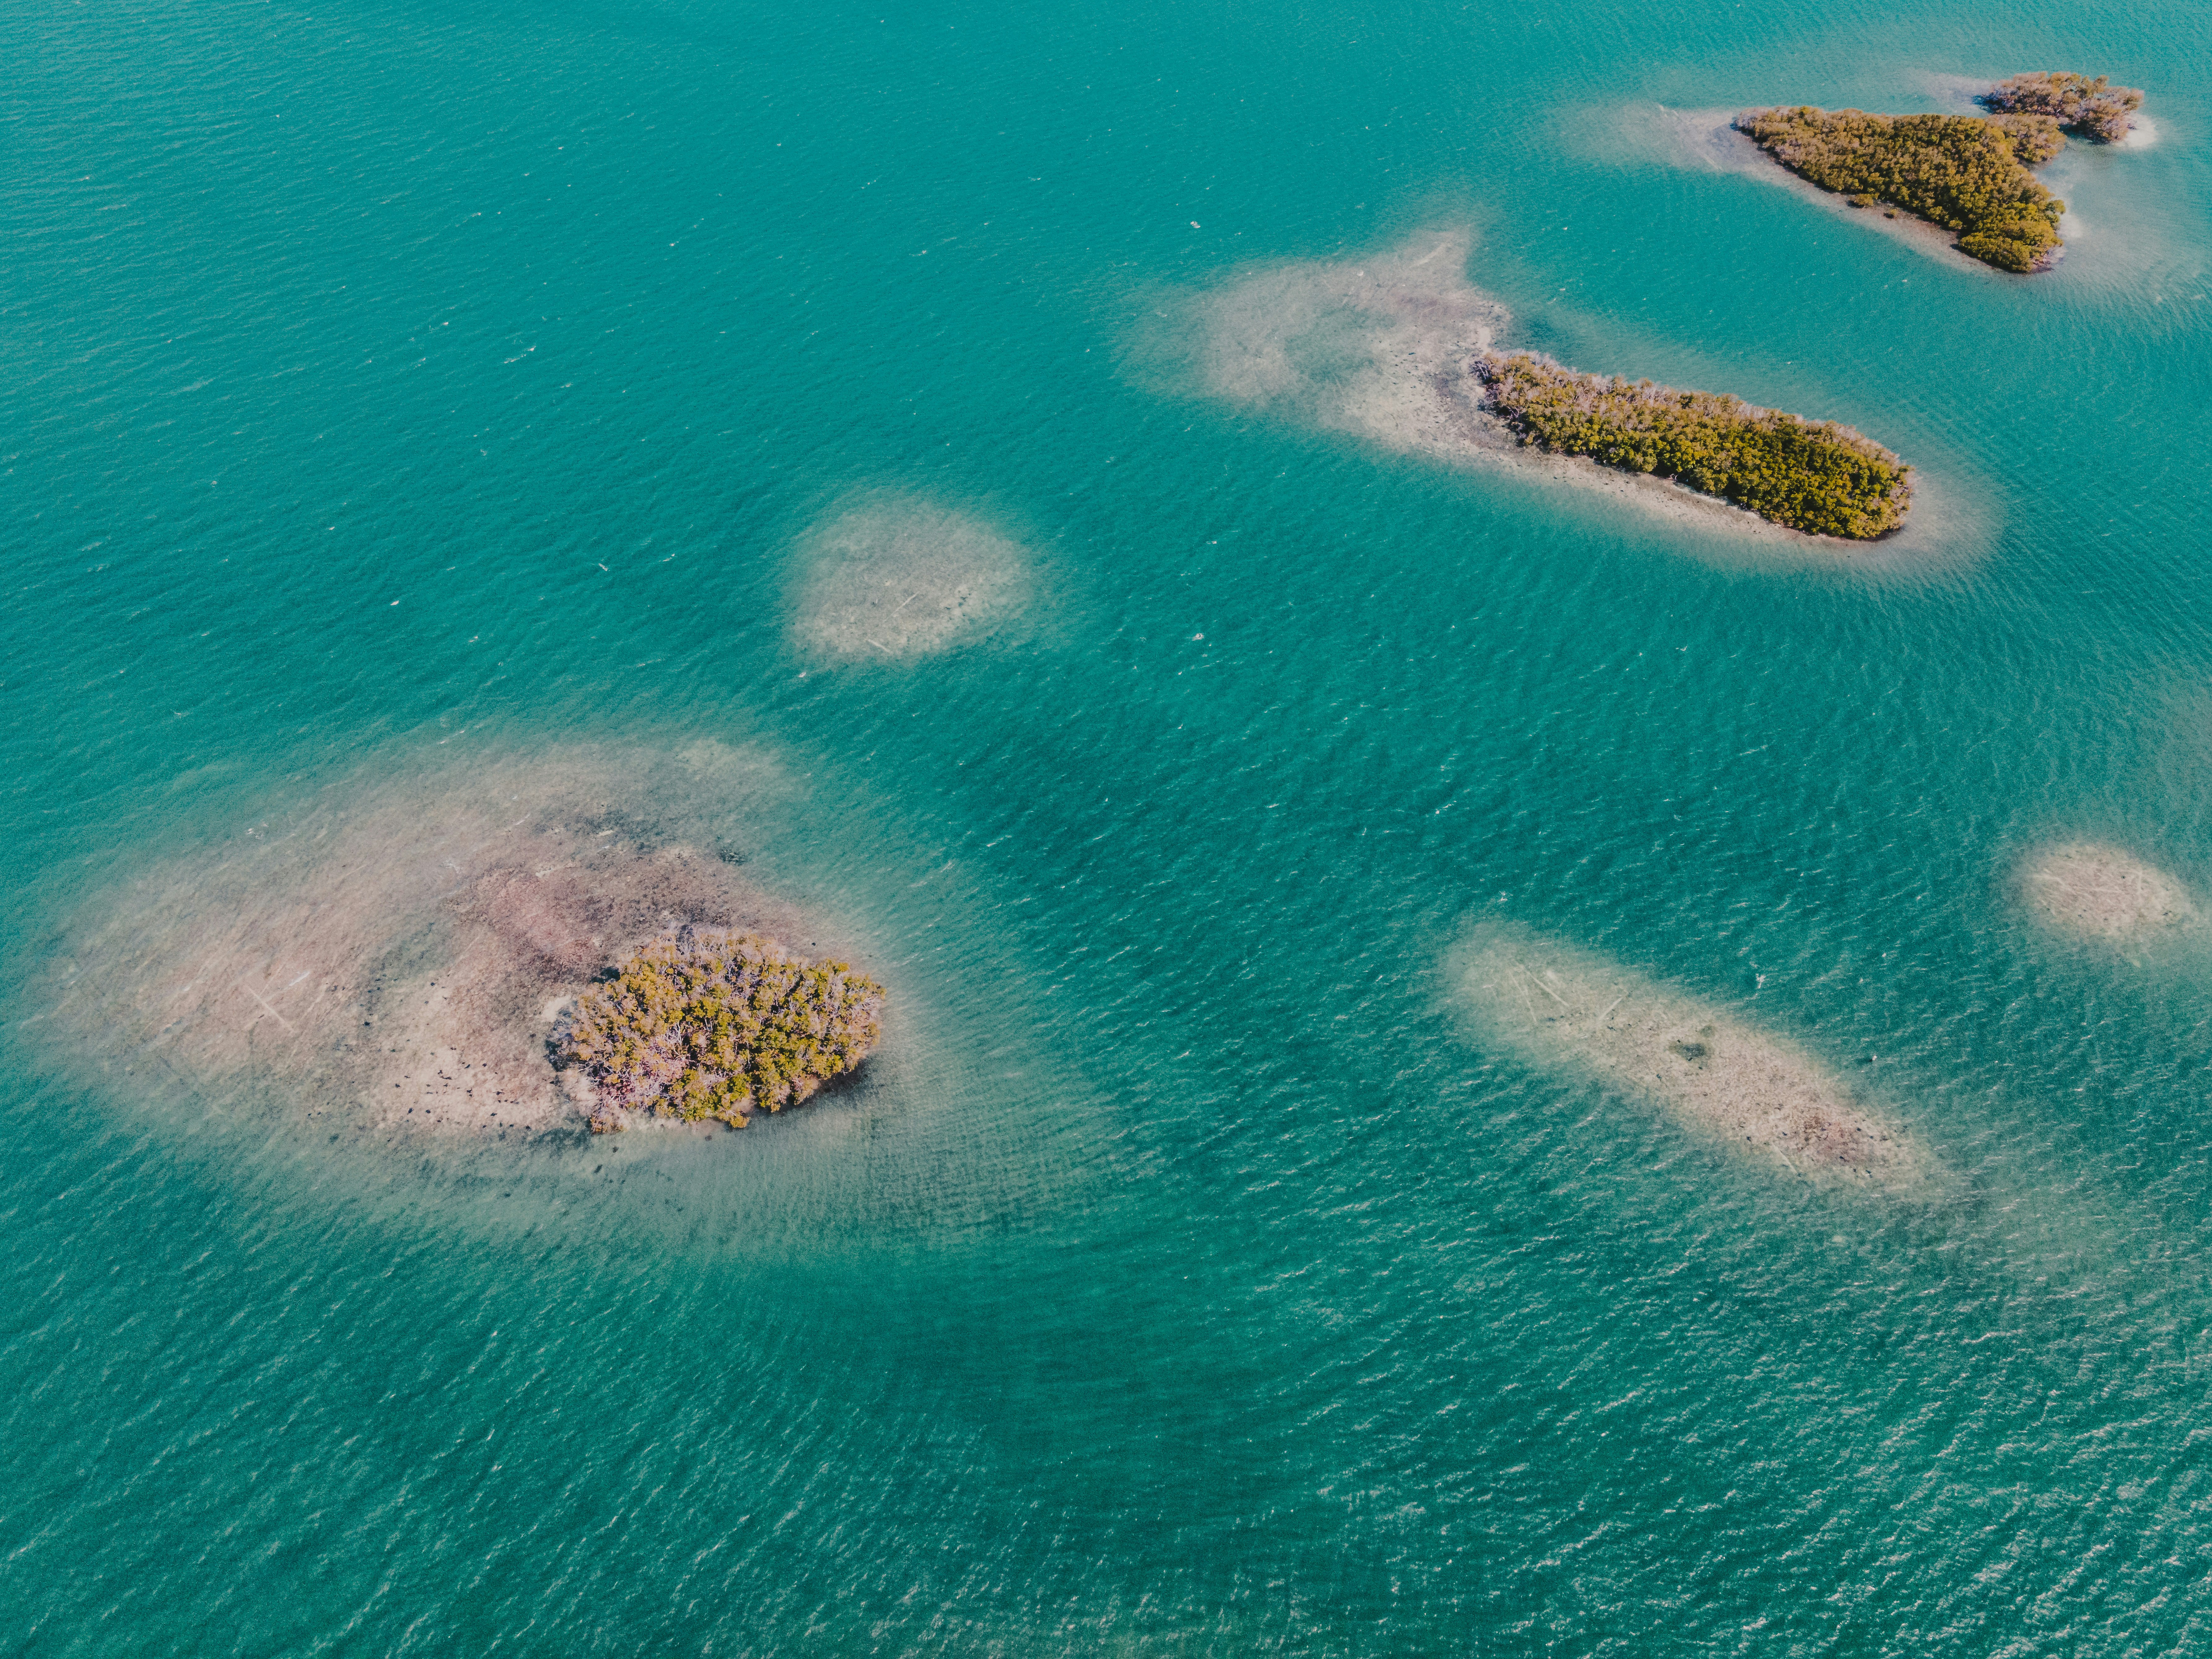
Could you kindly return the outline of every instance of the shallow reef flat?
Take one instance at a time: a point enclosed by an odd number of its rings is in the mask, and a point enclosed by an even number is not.
[[[1026,549],[978,517],[912,491],[873,490],[847,496],[804,537],[798,550],[793,635],[804,648],[836,659],[911,661],[986,637],[1019,615],[1032,597],[1031,559]]]
[[[2020,898],[2035,921],[2052,931],[2095,944],[2122,949],[2202,932],[2207,917],[2187,886],[2171,873],[2124,849],[2107,842],[2083,840],[2057,843],[2039,849],[2022,862],[2016,882]]]
[[[1692,548],[1731,547],[1809,565],[1867,570],[1924,567],[1932,550],[1963,544],[1956,511],[1938,510],[1930,526],[1920,497],[1914,525],[1874,542],[1803,533],[1664,477],[1601,465],[1596,459],[1528,444],[1500,412],[1484,365],[1507,359],[1498,343],[1511,322],[1507,309],[1467,279],[1473,236],[1462,227],[1423,232],[1395,248],[1351,259],[1295,262],[1249,271],[1211,289],[1159,306],[1133,355],[1137,361],[1182,364],[1202,395],[1364,440],[1392,451],[1601,495],[1694,532]]]
[[[53,1027],[102,1059],[216,1094],[250,1086],[284,1112],[321,1119],[335,1132],[477,1134],[580,1127],[592,1103],[580,1073],[556,1073],[547,1047],[556,1021],[580,991],[620,958],[684,923],[771,933],[805,949],[823,943],[820,923],[759,891],[717,854],[665,833],[654,808],[733,771],[741,798],[766,763],[713,743],[678,757],[589,748],[488,758],[403,780],[354,779],[270,824],[162,863],[88,904],[70,928]]]
[[[1692,995],[1624,964],[1517,927],[1492,923],[1477,930],[1455,954],[1450,968],[1462,1005],[1472,1015],[1480,1037],[1535,1068],[1587,1080],[1662,1111],[1705,1139],[1823,1187],[1878,1191],[1895,1196],[1933,1195],[1947,1179],[1938,1159],[1911,1131],[1863,1099],[1838,1073],[1790,1040],[1773,1035],[1715,1002]]]

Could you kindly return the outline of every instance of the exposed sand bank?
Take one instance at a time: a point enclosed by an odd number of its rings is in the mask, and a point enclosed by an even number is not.
[[[1479,930],[1453,958],[1455,981],[1482,1035],[1534,1066],[1584,1078],[1655,1107],[1718,1143],[1825,1186],[1859,1187],[1902,1195],[1930,1191],[1943,1177],[1938,1160],[1911,1132],[1863,1103],[1839,1075],[1788,1040],[1771,1035],[1716,1004],[1681,992],[1620,963],[1516,928],[1494,925]]]
[[[872,492],[848,499],[806,535],[801,544],[793,634],[805,647],[836,658],[912,660],[981,638],[1021,611],[1030,598],[1030,555],[1019,544],[974,517],[925,496],[899,492]]]
[[[257,1084],[289,1109],[360,1132],[489,1133],[580,1127],[592,1101],[580,1072],[556,1073],[546,1047],[556,1019],[579,989],[619,957],[685,922],[773,933],[803,949],[833,945],[806,916],[758,891],[714,852],[669,837],[652,817],[655,776],[755,765],[741,752],[708,744],[678,760],[586,750],[477,763],[403,782],[343,786],[277,823],[248,829],[227,844],[163,865],[94,905],[75,935],[58,1018],[99,1051],[163,1064],[181,1083],[216,1091]]]
[[[1355,436],[1392,451],[1591,492],[1724,543],[1820,564],[1861,568],[1925,561],[1928,538],[1912,526],[1874,543],[1803,534],[1674,483],[1524,446],[1491,408],[1489,392],[1473,367],[1481,355],[1497,349],[1510,319],[1504,307],[1467,281],[1466,264],[1474,239],[1464,228],[1425,232],[1392,251],[1342,261],[1304,261],[1255,270],[1157,311],[1155,356],[1183,360],[1206,396]]]
[[[2170,873],[2112,844],[2085,841],[2061,843],[2039,849],[2021,866],[2018,880],[2019,897],[2036,921],[2057,932],[2114,947],[2141,944],[2203,927],[2206,916],[2187,887]]]

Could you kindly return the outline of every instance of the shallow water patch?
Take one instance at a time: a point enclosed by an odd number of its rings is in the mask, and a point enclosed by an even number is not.
[[[1034,595],[1033,558],[1021,544],[982,517],[922,494],[899,490],[868,490],[848,496],[805,535],[797,551],[792,627],[794,639],[807,651],[839,659],[910,662],[1004,634],[1018,623]]]
[[[1702,1139],[1820,1187],[1929,1199],[1943,1192],[1951,1180],[1929,1147],[1809,1050],[1745,1018],[1725,1004],[1697,997],[1628,966],[1510,925],[1493,922],[1475,928],[1454,951],[1448,970],[1460,1006],[1472,1018],[1479,1037],[1543,1070],[1578,1077],[1664,1113]]]

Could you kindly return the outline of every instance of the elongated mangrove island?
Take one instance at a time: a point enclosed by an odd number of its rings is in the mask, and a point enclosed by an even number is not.
[[[1899,527],[1910,509],[1910,469],[1896,454],[1849,428],[1753,406],[1735,398],[1575,372],[1535,354],[1491,354],[1480,356],[1473,365],[1496,415],[1526,444],[1559,453],[1584,456],[1607,467],[1670,479],[1695,492],[1729,501],[1789,530],[1851,540],[1872,540]]]
[[[1978,95],[1975,101],[2000,114],[2039,115],[2054,118],[2063,129],[2094,143],[2117,143],[2137,124],[2132,118],[2141,109],[2144,95],[2141,89],[2112,86],[2106,76],[2088,77],[2070,72],[2039,71],[2014,76]]]
[[[555,1034],[555,1052],[589,1076],[597,1098],[588,1122],[594,1133],[623,1130],[634,1114],[746,1127],[750,1111],[778,1111],[807,1099],[824,1083],[858,1066],[880,1040],[884,988],[841,961],[807,961],[763,934],[701,930],[689,925],[633,955],[612,978],[586,991]]]
[[[1889,116],[1797,106],[1750,111],[1737,117],[1734,125],[1782,166],[1824,189],[1843,195],[1856,207],[1901,211],[1957,234],[1960,251],[1999,269],[2022,274],[2050,268],[2063,246],[2057,228],[2065,207],[2027,170],[2057,154],[2065,143],[2055,117],[2038,114]]]

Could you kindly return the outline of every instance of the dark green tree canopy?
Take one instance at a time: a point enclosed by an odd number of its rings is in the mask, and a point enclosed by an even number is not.
[[[1754,408],[1735,398],[1580,374],[1530,353],[1480,358],[1474,368],[1487,386],[1492,405],[1523,442],[1557,453],[1587,456],[1609,467],[1669,478],[1700,493],[1729,501],[1778,524],[1808,533],[1868,540],[1899,527],[1910,507],[1909,469],[1894,453],[1848,428]]]
[[[1822,187],[1851,198],[1858,206],[1885,203],[1958,234],[1960,250],[1986,264],[2021,274],[2047,268],[2062,245],[2057,228],[2065,205],[2029,173],[2027,165],[2050,159],[2063,144],[2056,117],[2030,111],[1983,117],[1932,114],[1891,116],[1794,106],[1746,112],[1734,124],[1783,166]]]

